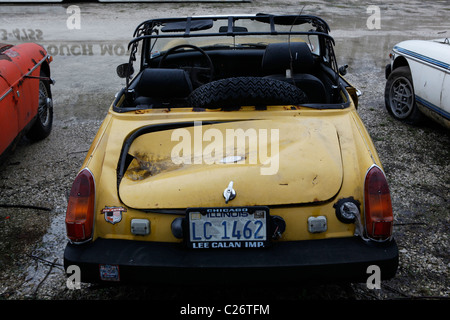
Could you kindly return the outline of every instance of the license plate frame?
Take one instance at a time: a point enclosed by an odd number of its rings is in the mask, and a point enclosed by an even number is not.
[[[268,246],[269,242],[269,233],[270,211],[268,207],[264,206],[243,206],[241,207],[213,207],[191,208],[186,208],[187,232],[186,243],[189,248],[196,249],[214,249],[237,248],[264,248]]]

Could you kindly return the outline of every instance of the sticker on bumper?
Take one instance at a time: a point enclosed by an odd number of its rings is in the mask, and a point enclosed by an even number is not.
[[[119,268],[119,266],[115,265],[101,265],[99,266],[100,272],[100,276],[101,280],[106,281],[120,281]]]

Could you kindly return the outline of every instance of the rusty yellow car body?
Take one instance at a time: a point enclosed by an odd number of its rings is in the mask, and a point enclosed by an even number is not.
[[[262,112],[250,107],[245,111],[221,113],[213,110],[195,113],[191,109],[149,110],[144,113],[116,113],[111,108],[94,141],[82,168],[89,168],[95,175],[96,184],[103,186],[97,191],[96,213],[108,206],[122,206],[128,201],[142,208],[165,209],[170,208],[222,206],[224,202],[222,194],[231,177],[240,193],[231,205],[236,206],[298,204],[294,207],[273,209],[271,213],[282,216],[286,221],[286,232],[279,241],[286,241],[353,236],[355,226],[343,224],[336,220],[332,202],[312,208],[298,205],[304,203],[322,203],[330,199],[354,195],[355,199],[363,203],[363,189],[361,185],[367,170],[372,164],[382,166],[371,139],[353,105],[343,111],[315,110],[299,107],[273,106]],[[213,121],[239,121],[239,127],[247,130],[241,121],[250,120],[248,126],[280,129],[280,137],[286,137],[287,143],[279,142],[284,147],[279,151],[280,169],[277,175],[259,175],[260,164],[237,163],[208,165],[194,164],[176,165],[169,161],[175,168],[161,173],[135,178],[126,176],[119,196],[115,189],[116,170],[123,144],[129,133],[147,125],[191,121]],[[170,226],[176,215],[165,215],[128,208],[120,224],[106,223],[102,215],[97,215],[93,238],[123,238],[146,241],[180,242],[171,232]],[[171,140],[172,129],[160,133],[144,142],[148,149],[159,151],[153,157],[165,160],[170,159],[171,150],[180,142]],[[306,220],[311,215],[329,215],[328,232],[313,234],[308,232]],[[133,236],[130,231],[131,219],[150,218],[151,225],[159,227],[146,236]],[[189,188],[190,181],[197,181],[198,189]],[[203,173],[202,166],[207,166],[208,174]],[[345,166],[358,169],[344,171]],[[295,143],[303,145],[294,151]],[[328,140],[331,134],[336,141]],[[173,180],[173,184],[167,183],[169,178]],[[343,150],[336,148],[337,142]],[[153,195],[143,197],[142,193]],[[260,198],[268,200],[262,203]],[[298,176],[305,177],[299,181]],[[165,146],[160,146],[162,140]]]
[[[132,42],[130,63],[120,67],[127,78],[127,87],[118,93],[98,131],[71,190],[66,218],[68,242],[65,253],[65,266],[76,265],[80,267],[83,281],[166,282],[188,283],[236,281],[252,282],[250,275],[277,272],[277,281],[334,280],[365,281],[367,266],[380,266],[383,279],[394,277],[398,262],[398,251],[393,235],[393,214],[389,191],[381,162],[371,139],[357,112],[357,90],[338,73],[333,52],[322,48],[333,44],[326,23],[319,18],[310,16],[273,16],[259,15],[209,18],[157,19],[140,24]],[[191,36],[195,31],[209,29],[217,22],[228,21],[228,36],[252,35],[246,22],[255,20],[272,27],[264,36],[279,35],[273,29],[279,25],[315,25],[318,30],[294,32],[288,27],[287,35],[307,35],[310,42],[276,42],[258,43],[246,48],[219,42],[219,46],[198,47],[189,43],[148,53],[145,48],[155,48],[144,41],[164,40],[155,29],[170,33],[181,29]],[[265,77],[253,67],[266,62],[267,73],[271,74],[282,50],[289,50],[290,56],[329,61],[330,83],[325,96],[308,85],[321,83],[313,74],[301,74],[293,67],[281,76]],[[140,72],[131,80],[131,64],[136,58],[137,42],[144,40]],[[233,64],[248,60],[231,75],[227,59],[232,59]],[[211,62],[208,67],[200,67],[195,63],[206,56]],[[241,20],[246,27],[233,29],[231,24]],[[223,28],[207,36],[223,36]],[[291,84],[293,78],[299,81],[298,85]],[[277,53],[274,61],[270,51]]]

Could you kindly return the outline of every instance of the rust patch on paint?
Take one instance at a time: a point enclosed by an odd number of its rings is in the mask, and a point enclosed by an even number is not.
[[[130,164],[125,174],[127,178],[134,181],[138,181],[143,180],[151,176],[154,176],[162,172],[166,172],[178,169],[183,165],[178,165],[173,162],[171,158],[159,159],[153,155],[143,154],[137,153],[133,155],[134,158]]]

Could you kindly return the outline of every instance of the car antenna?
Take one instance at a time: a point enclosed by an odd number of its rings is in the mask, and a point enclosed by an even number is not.
[[[294,70],[293,69],[293,57],[291,47],[291,34],[293,27],[295,24],[298,18],[302,15],[303,11],[306,6],[307,5],[304,5],[297,16],[295,18],[292,23],[289,31],[288,40],[288,48],[290,60],[290,66],[289,64],[290,69],[289,70],[289,75],[287,69],[286,72],[287,73],[286,76],[287,78],[291,78],[294,85],[295,85],[295,83],[293,79]]]

